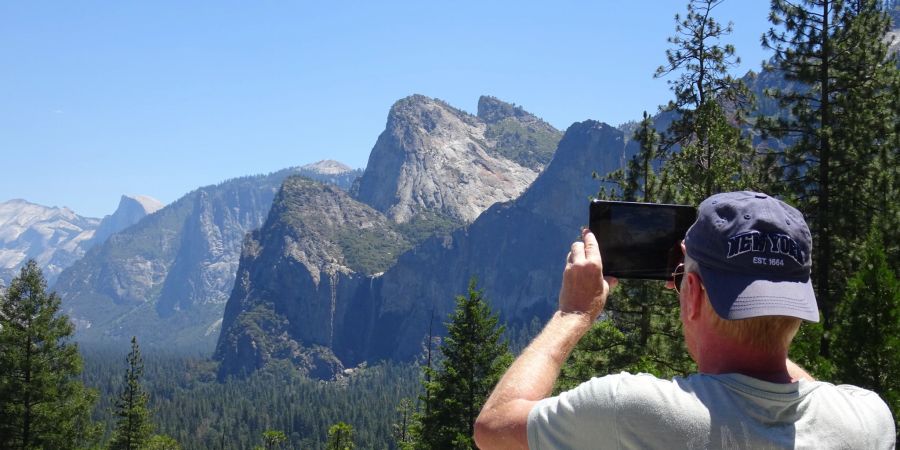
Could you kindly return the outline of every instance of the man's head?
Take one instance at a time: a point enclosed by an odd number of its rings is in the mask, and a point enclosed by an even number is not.
[[[708,321],[718,334],[761,349],[787,348],[801,320],[818,321],[818,310],[810,279],[812,243],[809,230],[800,212],[781,201],[764,194],[745,191],[719,194],[707,198],[699,207],[697,220],[688,231],[685,240],[685,271],[694,274],[683,280],[692,294],[708,298]]]
[[[810,278],[812,244],[810,231],[799,211],[783,202],[764,194],[744,191],[713,195],[700,204],[696,221],[687,232],[685,242],[687,256],[696,262],[713,307],[720,317],[731,320],[773,315],[790,316],[814,322],[819,320],[818,309]]]

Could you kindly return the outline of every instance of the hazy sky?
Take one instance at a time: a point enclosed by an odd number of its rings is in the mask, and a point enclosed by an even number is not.
[[[684,12],[686,1],[662,0],[634,1],[333,1],[172,1],[116,2],[20,0],[0,2],[0,201],[18,198],[49,206],[68,206],[81,215],[100,217],[113,212],[121,194],[145,194],[167,203],[198,187],[239,176],[269,172],[331,158],[362,169],[395,101],[415,93],[438,98],[473,114],[482,93],[518,104],[562,130],[578,120],[594,119],[616,125],[654,111],[671,97],[666,81],[651,76],[665,60],[666,38],[674,32],[674,14]],[[767,54],[759,47],[759,37],[767,28],[768,0],[728,0],[712,14],[721,22],[735,23],[730,41],[743,61],[735,74],[757,69]]]

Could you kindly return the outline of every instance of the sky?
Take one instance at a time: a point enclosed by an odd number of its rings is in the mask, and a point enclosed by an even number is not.
[[[665,79],[653,79],[655,68],[664,63],[668,37],[674,33],[675,13],[685,14],[686,0],[611,1],[339,1],[69,1],[19,0],[0,2],[0,202],[17,198],[48,206],[66,206],[82,216],[99,217],[113,213],[122,194],[148,195],[168,204],[196,188],[240,176],[260,174],[330,158],[363,169],[393,103],[414,93],[435,97],[474,115],[480,95],[490,95],[521,106],[563,131],[574,122],[592,119],[616,125],[655,111],[672,96]],[[757,69],[770,54],[759,47],[759,36],[768,29],[768,0],[726,0],[712,14],[721,23],[733,22],[734,30],[726,41],[733,44],[742,60],[733,75]]]

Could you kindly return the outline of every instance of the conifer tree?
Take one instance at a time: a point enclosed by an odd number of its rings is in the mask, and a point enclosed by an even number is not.
[[[752,101],[752,95],[742,81],[731,76],[728,71],[739,62],[734,46],[721,41],[733,31],[731,23],[724,27],[712,16],[713,11],[724,0],[690,0],[687,5],[687,15],[683,19],[677,14],[675,34],[668,40],[674,46],[666,51],[667,64],[658,68],[655,77],[677,74],[678,78],[668,81],[675,97],[662,110],[675,116],[667,128],[663,142],[666,149],[675,150],[679,145],[681,150],[673,154],[667,166],[675,189],[680,193],[678,201],[685,203],[696,204],[714,193],[747,188],[752,176],[751,169],[754,152],[748,139],[742,138],[740,129]]]
[[[413,423],[413,416],[415,412],[413,401],[409,398],[402,398],[396,410],[398,416],[398,421],[392,424],[392,436],[397,447],[401,449],[411,448],[414,442],[413,437],[410,431]]]
[[[813,279],[823,319],[823,337],[834,323],[834,312],[848,276],[857,271],[862,240],[859,230],[864,230],[879,217],[897,217],[896,201],[885,200],[883,192],[895,192],[898,112],[897,61],[888,57],[883,37],[890,21],[877,0],[805,0],[795,3],[777,0],[772,3],[770,19],[774,26],[763,36],[763,45],[775,51],[771,69],[780,71],[788,83],[769,92],[786,112],[779,117],[758,120],[759,128],[765,133],[782,138],[792,145],[776,155],[782,166],[786,190],[782,194],[804,212],[811,229],[816,248],[813,254]],[[829,354],[827,339],[821,339],[818,355],[808,355],[810,361]],[[897,236],[896,220],[883,231]],[[882,170],[888,170],[888,177],[877,175]],[[887,233],[886,242],[894,242]]]
[[[287,441],[287,437],[283,431],[277,430],[266,430],[262,435],[264,447],[261,449],[268,450],[276,450],[280,449],[282,444]]]
[[[895,420],[900,419],[900,283],[894,269],[888,263],[883,247],[883,239],[878,228],[873,228],[863,246],[861,269],[848,281],[844,301],[839,304],[836,313],[836,321],[832,334],[832,352],[836,368],[835,376],[839,381],[864,387],[879,393],[892,409]]]
[[[86,447],[96,439],[99,428],[90,421],[90,414],[96,395],[84,387],[78,377],[82,369],[82,361],[76,345],[70,341],[74,330],[67,317],[60,313],[60,299],[55,293],[46,293],[46,283],[35,261],[28,261],[6,291],[0,291],[0,449],[69,449]]]
[[[750,104],[752,96],[741,80],[733,78],[728,70],[740,62],[733,45],[720,43],[722,39],[732,32],[731,22],[724,27],[712,16],[713,10],[725,0],[690,0],[687,5],[686,17],[675,16],[676,25],[675,32],[667,41],[674,46],[666,51],[667,63],[659,67],[654,76],[658,78],[678,74],[677,78],[668,82],[675,96],[662,110],[676,115],[667,130],[664,142],[666,149],[676,144],[683,146],[689,143],[699,146],[705,154],[731,150],[710,147],[706,125],[700,115],[703,111],[700,107],[711,102],[719,102],[721,106],[728,108],[735,119],[741,120]]]
[[[353,441],[353,427],[350,425],[343,422],[339,422],[329,427],[326,445],[326,450],[351,450],[355,448],[355,445]]]
[[[143,375],[143,363],[136,337],[132,337],[131,344],[131,350],[126,358],[127,367],[125,377],[125,385],[116,403],[117,427],[108,448],[114,450],[139,450],[149,441],[152,431],[152,425],[150,421],[150,415],[147,405],[148,397],[140,382]]]
[[[499,319],[490,309],[481,291],[476,289],[476,281],[471,279],[467,296],[457,296],[455,310],[447,327],[448,333],[440,348],[443,358],[438,369],[431,369],[431,381],[424,386],[426,392],[420,399],[426,403],[425,413],[417,416],[417,423],[413,430],[417,448],[474,448],[473,437],[475,420],[492,389],[512,361],[506,341],[501,340],[504,328],[498,325]]]

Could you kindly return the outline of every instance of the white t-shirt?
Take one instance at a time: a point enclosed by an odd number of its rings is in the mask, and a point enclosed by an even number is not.
[[[574,389],[541,401],[530,411],[527,427],[529,449],[641,449],[654,448],[677,449],[766,449],[771,448],[846,449],[894,449],[895,429],[890,409],[877,394],[854,386],[805,381],[786,384],[771,383],[739,374],[710,375],[696,374],[688,377],[663,380],[650,375],[621,373],[587,381]]]

